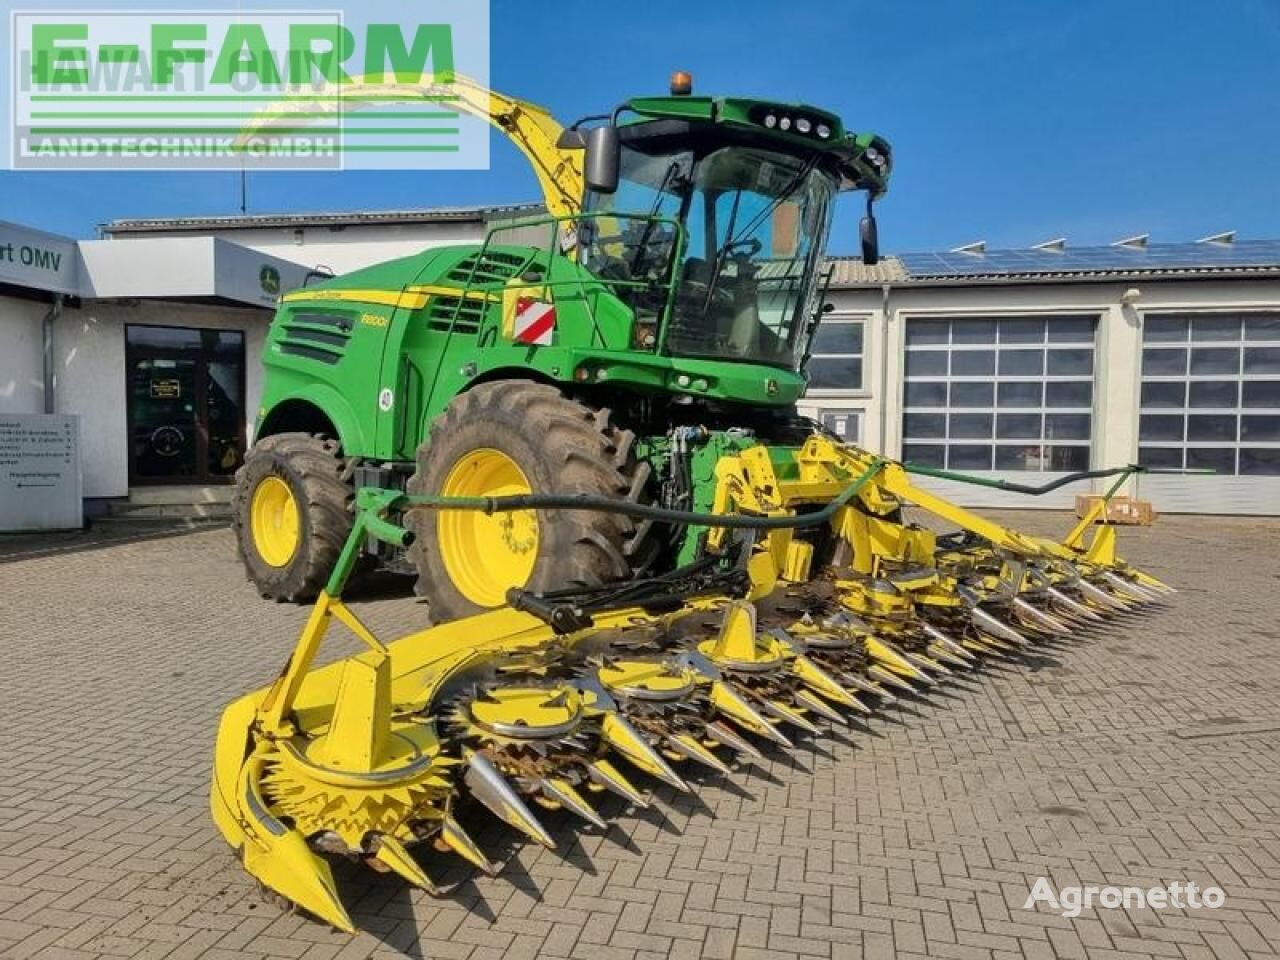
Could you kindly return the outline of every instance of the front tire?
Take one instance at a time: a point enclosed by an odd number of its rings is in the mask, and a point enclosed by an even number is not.
[[[533,493],[568,493],[638,500],[644,491],[650,468],[634,459],[634,433],[614,426],[608,409],[594,409],[566,397],[555,387],[530,381],[511,380],[482,384],[456,397],[434,422],[417,455],[417,470],[407,486],[412,494],[483,497]],[[505,604],[505,590],[514,586],[538,592],[568,587],[588,587],[629,577],[645,554],[650,528],[620,514],[579,511],[527,511],[489,516],[476,511],[411,510],[407,523],[418,536],[409,552],[419,574],[417,589],[428,605],[433,622],[444,622]]]
[[[353,524],[350,503],[353,493],[339,443],[332,438],[304,433],[285,433],[263,438],[250,450],[236,476],[233,512],[239,552],[248,577],[264,598],[296,603],[312,601],[324,586]]]

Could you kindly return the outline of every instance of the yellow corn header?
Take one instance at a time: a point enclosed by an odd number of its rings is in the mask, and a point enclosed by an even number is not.
[[[565,810],[600,828],[605,825],[591,797],[606,791],[645,807],[650,778],[688,791],[690,768],[726,773],[734,756],[751,761],[852,714],[865,714],[993,658],[1014,660],[1045,637],[1068,637],[1172,591],[1116,556],[1114,527],[1098,525],[1105,498],[1060,543],[1016,533],[919,488],[905,467],[816,435],[795,450],[785,472],[761,445],[719,461],[714,514],[698,515],[568,495],[448,500],[369,488],[358,491],[355,526],[288,662],[273,683],[230,704],[218,730],[211,796],[213,818],[250,873],[265,887],[338,929],[355,929],[335,887],[331,859],[359,860],[431,892],[436,859],[457,855],[488,874],[500,869],[462,828],[455,813],[463,803],[477,803],[537,843],[554,845],[541,811]],[[706,558],[658,577],[548,596],[511,591],[508,606],[382,643],[342,604],[341,591],[368,537],[403,547],[413,536],[399,523],[413,510],[536,510],[627,510],[710,527]],[[363,653],[314,669],[318,647],[336,620],[364,643]],[[903,515],[908,505],[955,530],[942,536]],[[835,560],[814,570],[815,544],[825,537],[822,555]],[[1138,468],[1090,473],[1125,478]]]

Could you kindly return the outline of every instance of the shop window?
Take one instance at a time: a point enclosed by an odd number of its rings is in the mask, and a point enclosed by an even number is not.
[[[808,365],[809,387],[814,390],[830,390],[853,391],[862,390],[864,385],[864,340],[865,326],[862,320],[824,319],[820,324],[813,341]]]

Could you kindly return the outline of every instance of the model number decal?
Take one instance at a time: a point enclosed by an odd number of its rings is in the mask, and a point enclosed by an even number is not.
[[[389,323],[388,317],[369,313],[364,313],[360,315],[360,324],[376,327],[386,327]]]

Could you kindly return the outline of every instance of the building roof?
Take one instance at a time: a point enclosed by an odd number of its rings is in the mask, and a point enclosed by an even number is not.
[[[250,229],[332,227],[364,225],[456,223],[461,222],[485,222],[497,219],[537,215],[546,209],[540,203],[520,203],[505,205],[470,206],[375,211],[340,211],[143,219],[119,219],[100,225],[100,232],[105,236],[148,233],[202,232]]]
[[[1151,243],[1146,233],[1107,245],[1074,247],[1061,237],[1023,249],[989,250],[982,240],[942,252],[901,253],[882,257],[877,265],[866,265],[858,257],[836,256],[829,258],[834,288],[931,285],[954,286],[1006,283],[1116,281],[1131,279],[1170,279],[1211,276],[1236,278],[1280,276],[1280,240],[1238,240],[1232,230],[1189,243]],[[538,215],[546,209],[539,203],[508,204],[373,211],[334,211],[228,216],[114,220],[100,227],[103,236],[213,232],[270,228],[291,229],[399,224],[476,223]]]
[[[832,268],[831,283],[833,287],[846,287],[877,286],[901,283],[909,278],[902,261],[894,256],[883,256],[876,265],[867,265],[860,258],[848,257],[830,257],[827,264]]]
[[[886,257],[876,266],[867,266],[858,258],[832,257],[834,287],[995,284],[999,283],[1068,282],[1205,277],[1280,277],[1280,241],[1263,240],[1234,241],[1234,234],[1222,234],[1193,243],[1150,244],[1145,234],[1105,246],[1070,247],[1061,239],[1026,249],[987,250],[981,241],[945,252],[907,253]]]

